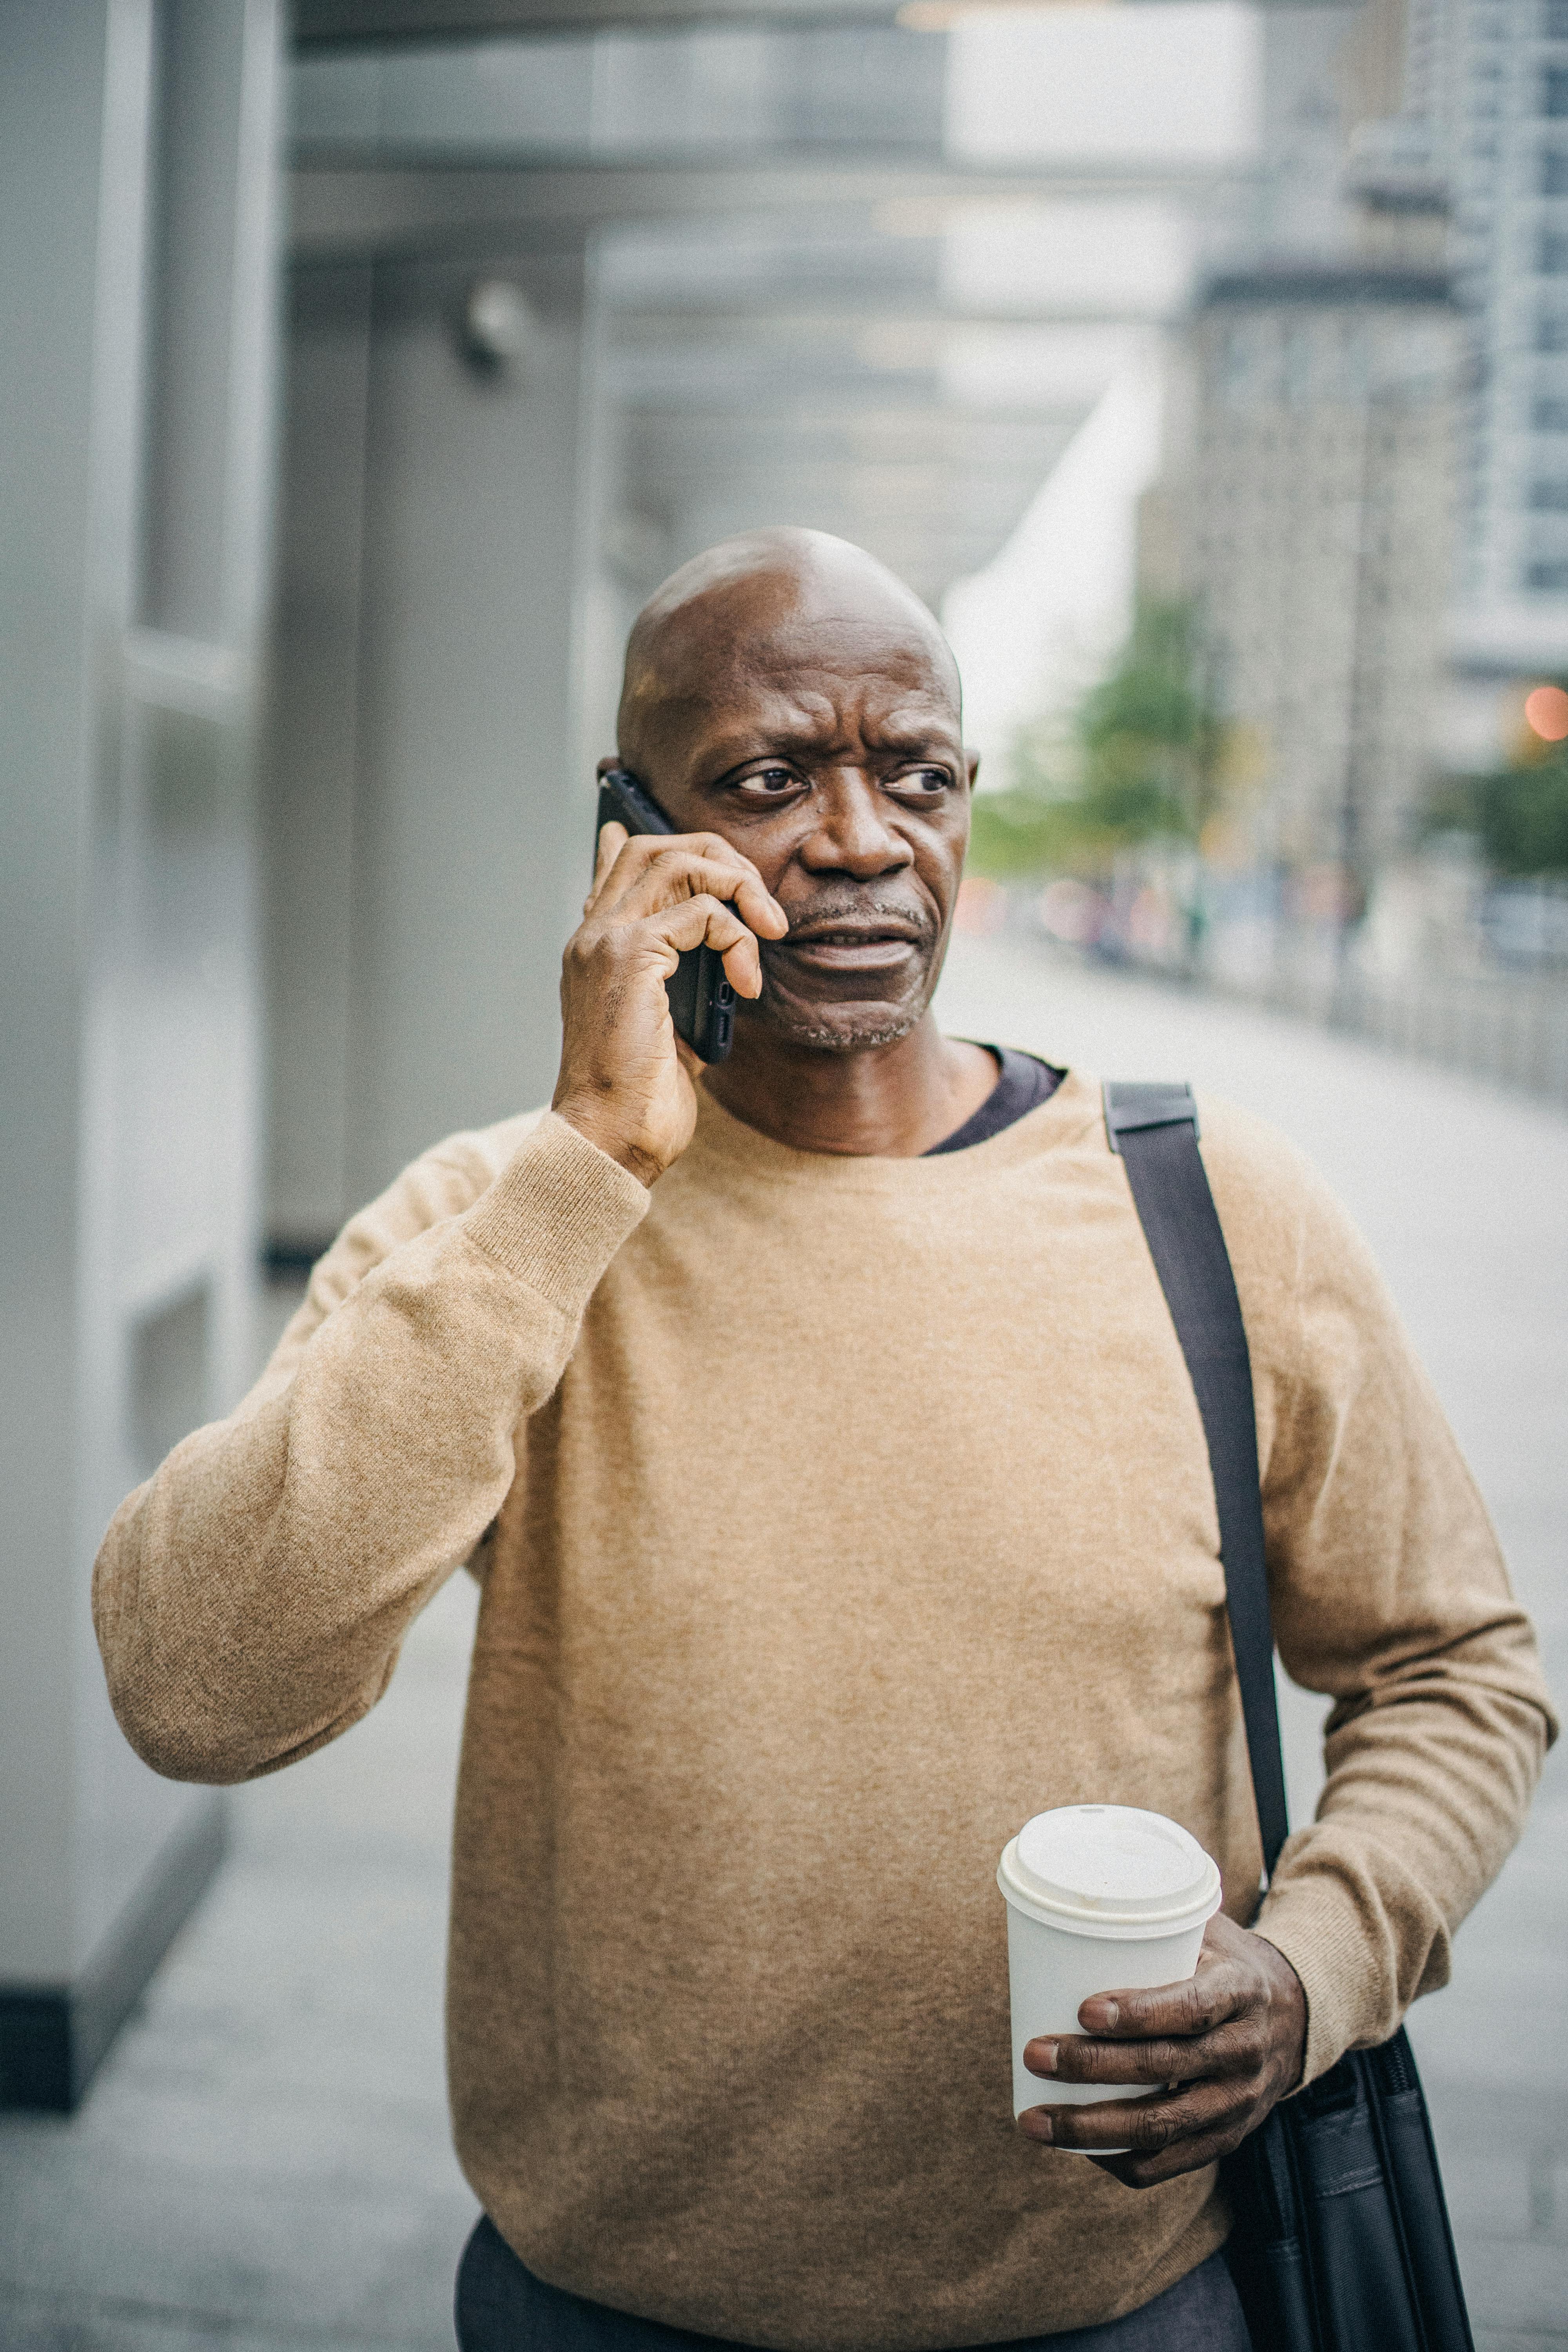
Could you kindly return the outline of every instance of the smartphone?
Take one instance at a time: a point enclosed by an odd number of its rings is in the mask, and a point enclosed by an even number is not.
[[[735,997],[718,951],[704,944],[680,954],[677,971],[666,982],[675,1032],[709,1065],[727,1058],[731,1045]],[[642,783],[624,769],[612,769],[600,778],[595,842],[605,824],[617,821],[632,835],[671,835],[677,829]]]

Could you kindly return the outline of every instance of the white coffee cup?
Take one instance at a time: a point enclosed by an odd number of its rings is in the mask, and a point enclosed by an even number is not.
[[[1007,1906],[1015,2115],[1042,2105],[1080,2104],[1151,2095],[1159,2085],[1082,2084],[1034,2075],[1022,2063],[1025,2045],[1041,2036],[1080,2034],[1078,2009],[1090,1996],[1113,1990],[1154,1987],[1179,1981],[1194,1974],[1206,1922],[1221,1906],[1221,1879],[1216,1864],[1180,1824],[1158,1813],[1115,1805],[1077,1805],[1036,1815],[1005,1848],[996,1876]]]

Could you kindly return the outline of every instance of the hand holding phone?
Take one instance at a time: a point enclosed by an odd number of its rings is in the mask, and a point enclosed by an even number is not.
[[[731,1051],[735,992],[724,972],[721,955],[705,942],[681,953],[676,972],[666,982],[676,1034],[690,1045],[703,1062],[711,1065],[723,1061]],[[600,777],[595,839],[607,823],[619,822],[630,835],[674,835],[676,828],[647,789],[625,769],[612,769]]]
[[[713,832],[676,835],[663,811],[636,779],[618,770],[600,802],[600,837],[594,883],[582,924],[567,944],[563,971],[563,1055],[552,1108],[586,1138],[650,1185],[689,1142],[697,1117],[693,1080],[701,1058],[718,1058],[728,1045],[735,995],[755,997],[762,990],[759,940],[783,938],[789,922],[751,861]],[[704,950],[711,960],[705,971],[697,963]]]

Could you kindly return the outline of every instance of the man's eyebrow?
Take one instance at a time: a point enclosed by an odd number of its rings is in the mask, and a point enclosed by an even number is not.
[[[868,722],[866,732],[874,740],[915,747],[930,741],[932,735],[950,730],[956,740],[959,730],[957,714],[950,709],[933,708],[929,714],[906,713],[895,710],[881,719]]]
[[[713,741],[703,762],[710,782],[719,782],[738,765],[778,752],[808,751],[819,754],[840,749],[844,740],[835,714],[818,725],[799,717],[773,726],[755,725]],[[928,746],[935,736],[949,732],[956,742],[959,727],[954,714],[934,708],[927,714],[894,711],[880,718],[867,718],[863,722],[865,736],[874,746],[913,751]]]

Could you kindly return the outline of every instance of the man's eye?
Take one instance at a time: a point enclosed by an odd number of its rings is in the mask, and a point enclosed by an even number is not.
[[[900,772],[889,780],[890,789],[921,796],[934,797],[949,789],[952,780],[946,770],[936,766],[922,766]]]
[[[793,772],[784,765],[778,765],[753,772],[741,780],[743,788],[774,795],[781,794],[794,788],[797,781]]]

